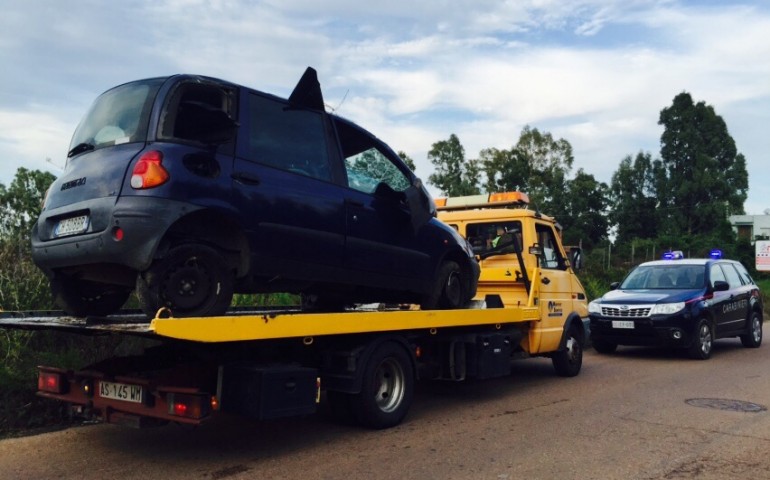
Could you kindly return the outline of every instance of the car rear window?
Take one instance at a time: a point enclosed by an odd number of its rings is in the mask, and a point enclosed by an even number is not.
[[[124,143],[139,142],[146,141],[150,112],[156,95],[164,79],[159,78],[128,83],[109,90],[98,97],[79,124],[74,133],[70,146],[70,156],[87,151]]]

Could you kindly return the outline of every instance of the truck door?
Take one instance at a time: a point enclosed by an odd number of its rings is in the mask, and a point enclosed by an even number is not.
[[[536,230],[537,242],[543,250],[543,254],[539,256],[538,262],[540,269],[540,290],[539,303],[541,314],[541,327],[542,333],[539,351],[551,351],[557,349],[562,336],[564,322],[569,314],[573,311],[573,303],[571,275],[566,258],[556,233],[551,224],[536,222]]]
[[[300,108],[292,108],[284,101],[252,92],[242,95],[241,110],[241,125],[232,176],[233,202],[237,207],[249,237],[254,265],[263,275],[278,272],[290,276],[294,270],[304,279],[322,279],[341,264],[344,245],[344,208],[342,192],[343,187],[334,183],[328,152],[326,121],[324,113]]]

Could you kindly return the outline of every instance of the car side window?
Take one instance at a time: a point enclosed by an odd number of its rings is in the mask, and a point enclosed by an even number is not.
[[[411,184],[410,179],[389,156],[385,147],[373,137],[343,121],[335,121],[335,127],[337,131],[344,159],[344,164],[350,188],[369,194],[374,193],[380,184],[384,184],[397,192],[404,192]]]
[[[239,142],[238,155],[245,159],[298,174],[322,180],[331,180],[331,172],[322,113],[301,109],[290,108],[286,103],[252,93],[247,99],[248,111],[241,116],[248,116],[247,138],[241,138]]]
[[[728,282],[722,270],[718,264],[715,264],[710,267],[710,284],[712,288],[716,281],[723,281]]]
[[[170,95],[162,113],[158,138],[165,139],[210,144],[229,143],[235,138],[228,133],[232,120],[236,117],[235,106],[236,95],[234,89],[219,85],[192,83],[183,83]]]
[[[742,284],[740,277],[736,269],[730,264],[723,264],[721,265],[723,272],[724,272],[731,289],[740,288]]]
[[[540,268],[553,269],[566,269],[566,263],[558,247],[558,243],[553,229],[549,226],[537,223],[536,230],[538,242],[543,249],[543,255],[539,256]]]
[[[750,275],[746,269],[742,264],[734,264],[734,266],[738,271],[742,281],[744,285],[751,285],[755,283]]]

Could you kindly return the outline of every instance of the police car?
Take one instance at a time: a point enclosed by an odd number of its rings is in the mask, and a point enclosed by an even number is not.
[[[760,347],[762,340],[763,323],[762,303],[759,289],[741,262],[721,258],[721,252],[716,250],[706,259],[683,259],[680,252],[669,252],[662,260],[643,263],[632,270],[620,284],[611,284],[612,290],[589,304],[590,327],[593,346],[600,353],[613,353],[619,345],[654,345],[686,348],[692,358],[707,359],[711,356],[713,339],[739,337],[743,345],[750,348]]]

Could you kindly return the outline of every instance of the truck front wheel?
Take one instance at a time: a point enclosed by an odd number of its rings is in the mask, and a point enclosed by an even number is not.
[[[410,357],[403,347],[393,342],[384,342],[378,346],[368,359],[363,373],[362,386],[361,392],[350,397],[350,406],[357,423],[366,427],[377,429],[389,428],[399,424],[405,417],[410,407],[413,396],[414,386],[414,374]]]
[[[575,326],[571,326],[568,331],[564,348],[554,353],[552,357],[552,362],[557,375],[565,377],[573,377],[579,374],[582,366],[583,352],[583,344],[582,337]]]

